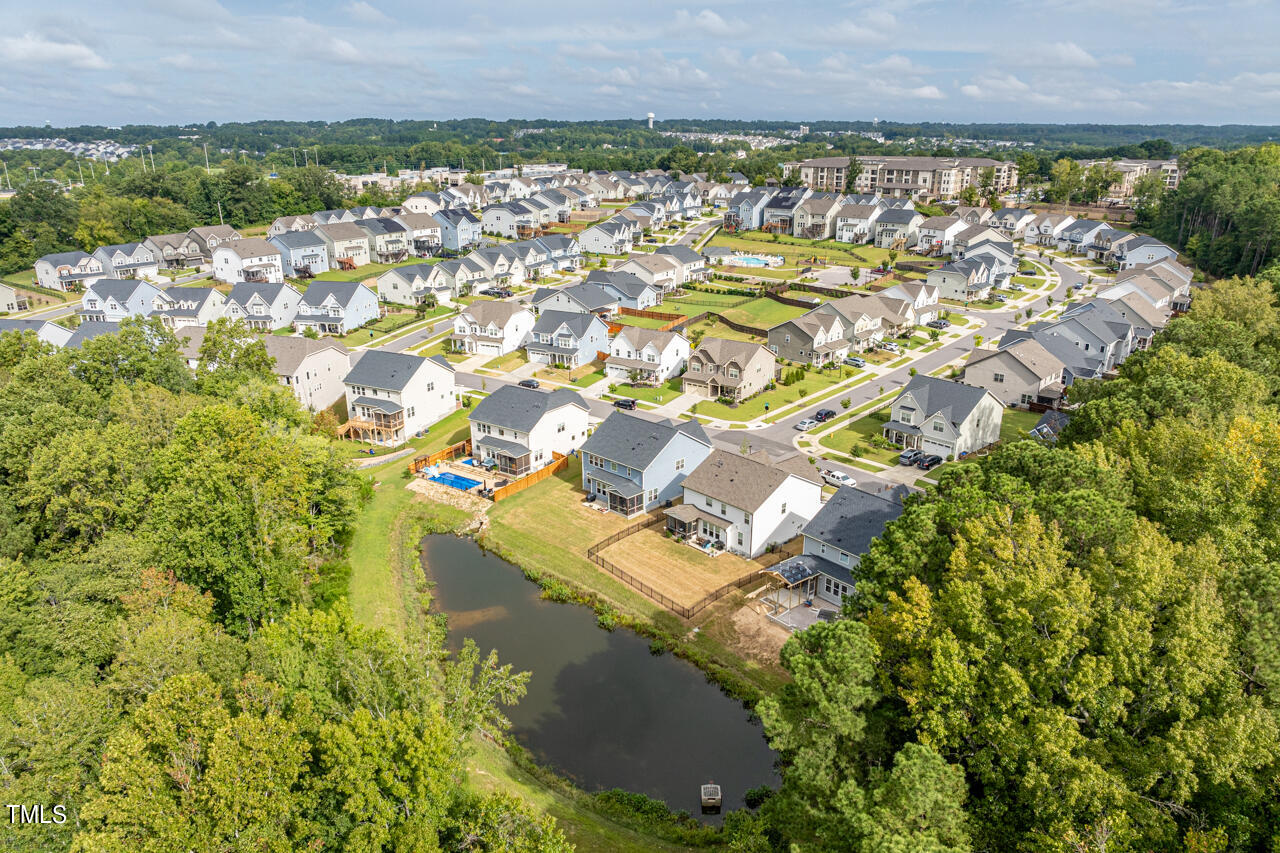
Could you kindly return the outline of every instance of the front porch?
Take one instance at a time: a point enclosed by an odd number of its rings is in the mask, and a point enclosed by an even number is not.
[[[882,432],[884,438],[896,446],[906,449],[920,449],[922,441],[922,431],[917,427],[897,421],[890,420],[883,425]]]

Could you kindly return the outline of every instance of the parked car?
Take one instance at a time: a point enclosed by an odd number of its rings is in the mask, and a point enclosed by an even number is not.
[[[517,384],[522,387],[533,389],[537,389],[541,386],[538,380],[532,378],[528,378],[519,381]]]
[[[851,487],[856,486],[856,482],[854,478],[844,472],[834,471],[823,471],[822,478],[825,483],[838,487],[847,486]]]
[[[942,330],[950,327],[951,323],[947,320],[939,318],[929,322],[926,325],[931,328]]]
[[[479,291],[480,295],[495,297],[500,293],[499,289],[495,288],[485,288]]]
[[[1072,289],[1077,290],[1082,290],[1085,285],[1081,282],[1077,282],[1072,285]]]
[[[859,357],[851,356],[844,359],[844,364],[858,368],[866,368],[866,361]]]
[[[938,455],[927,455],[916,462],[916,467],[927,471],[943,463],[943,458]]]
[[[890,352],[894,352],[895,353],[900,352],[900,347],[894,342],[890,341],[886,341],[881,344],[882,348]]]
[[[821,409],[814,414],[814,419],[821,423],[825,422],[835,417],[837,413],[831,409]]]
[[[801,431],[806,431],[819,425],[819,421],[811,418],[805,418],[795,424],[794,429]]]
[[[614,408],[622,410],[635,410],[637,406],[636,400],[629,398],[622,398],[614,401]]]
[[[922,451],[918,449],[907,449],[900,453],[899,458],[899,464],[906,465],[913,465],[924,455]]]
[[[1007,297],[1003,295],[997,294],[995,298],[997,301],[1002,303],[1007,302]]]

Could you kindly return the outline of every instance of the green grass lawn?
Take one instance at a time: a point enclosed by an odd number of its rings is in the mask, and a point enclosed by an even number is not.
[[[703,332],[706,337],[713,337],[734,340],[738,340],[764,344],[763,338],[736,331],[721,322],[706,319],[686,328],[686,337],[690,337],[697,331]]]
[[[641,328],[652,329],[658,329],[672,321],[655,318],[651,318],[634,316],[624,316],[620,315],[613,319],[620,324]]]
[[[794,299],[816,299],[815,305],[824,302],[829,301],[830,297],[820,294],[812,292],[796,290],[787,290],[782,292],[781,296]]]
[[[735,322],[767,329],[805,313],[810,309],[787,305],[767,298],[760,298],[736,308],[731,308],[718,312],[727,319]]]
[[[889,407],[884,407],[862,417],[854,419],[832,433],[820,439],[820,444],[824,447],[854,458],[860,457],[890,465],[896,464],[899,451],[870,447],[869,438],[881,435],[883,425],[889,418]],[[856,443],[858,451],[854,452],[853,447]]]
[[[624,383],[619,383],[613,394],[618,397],[624,397],[654,403],[664,403],[669,402],[682,393],[682,379],[678,377],[667,380],[664,384],[654,387],[632,387]]]
[[[413,311],[399,311],[385,316],[340,338],[341,342],[346,345],[353,345],[367,342],[375,338],[396,331],[419,320]],[[451,310],[441,306],[433,310],[438,313],[428,313],[428,317],[439,316]]]
[[[1031,287],[1038,287],[1046,280],[1041,277],[1037,276],[1018,275],[1012,278],[1013,283]]]
[[[660,312],[692,315],[709,310],[715,310],[736,305],[751,297],[735,294],[713,293],[689,290],[684,297],[667,298],[653,309]]]
[[[525,351],[521,349],[508,354],[496,357],[483,365],[486,368],[502,372],[510,372],[521,366],[529,363],[528,357]]]
[[[1039,413],[1010,409],[1005,409],[1001,423],[1000,440],[1005,443],[1030,438],[1028,431],[1035,426],[1041,417]]]
[[[732,276],[751,276],[759,278],[765,278],[782,281],[790,281],[797,277],[798,271],[794,269],[779,269],[763,267],[743,267],[727,265],[716,268],[717,272]]]
[[[807,372],[804,379],[789,386],[778,385],[775,390],[762,393],[734,408],[716,401],[699,401],[697,414],[713,418],[732,421],[746,421],[754,419],[766,414],[765,405],[769,405],[769,410],[776,410],[787,404],[818,395],[846,377],[845,369],[824,371],[812,370]],[[853,369],[847,369],[851,377]]]
[[[37,280],[34,268],[30,269],[6,274],[2,277],[4,281],[21,286],[34,286]]]
[[[601,368],[574,379],[571,384],[577,387],[582,388],[588,387],[605,378],[605,370]]]
[[[776,242],[771,236],[762,232],[745,232],[737,235],[719,233],[711,240],[710,245],[719,245],[748,253],[781,255],[787,266],[807,266],[811,258],[816,257],[833,265],[855,265],[862,267],[874,266],[887,262],[888,250],[869,245],[852,245],[830,240],[817,241],[781,235]],[[920,260],[924,257],[901,251],[898,256],[899,261]]]
[[[363,281],[368,278],[375,277],[388,270],[398,267],[416,264],[438,262],[436,258],[426,259],[414,258],[403,262],[387,264],[370,263],[351,270],[331,269],[317,276],[315,280],[342,281]]]

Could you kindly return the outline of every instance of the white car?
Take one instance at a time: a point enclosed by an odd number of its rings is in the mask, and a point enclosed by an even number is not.
[[[822,478],[825,483],[838,487],[846,486],[851,487],[857,486],[854,478],[847,474],[839,471],[823,471]]]
[[[795,424],[794,429],[801,431],[806,431],[819,426],[819,422],[817,420],[810,418],[806,418]]]

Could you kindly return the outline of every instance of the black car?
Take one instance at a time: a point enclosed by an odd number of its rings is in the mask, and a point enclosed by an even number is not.
[[[899,464],[906,465],[913,465],[923,457],[923,452],[918,449],[908,449],[899,454]]]
[[[941,330],[949,328],[950,322],[944,319],[936,319],[926,324],[928,327]]]
[[[938,455],[927,455],[916,462],[916,467],[927,471],[943,463],[943,458]]]
[[[614,401],[615,408],[625,410],[634,410],[637,408],[637,404],[634,399],[626,398],[622,398]]]
[[[815,413],[814,419],[821,423],[830,420],[836,416],[836,411],[829,409],[822,409]]]
[[[496,288],[486,288],[479,291],[480,296],[481,295],[494,297],[493,296],[498,296],[499,292]]]
[[[540,386],[539,380],[531,378],[519,380],[517,384],[521,387],[533,389],[538,389]]]

